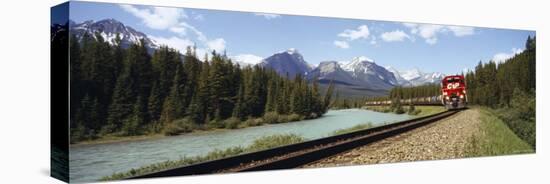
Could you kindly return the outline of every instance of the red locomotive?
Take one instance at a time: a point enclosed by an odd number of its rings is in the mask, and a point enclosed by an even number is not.
[[[458,109],[465,108],[467,104],[466,85],[464,78],[464,76],[460,75],[453,75],[444,77],[441,83],[442,98],[441,99],[444,106],[448,109]]]

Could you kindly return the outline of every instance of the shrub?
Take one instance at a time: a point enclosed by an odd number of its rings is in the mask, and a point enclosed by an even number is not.
[[[513,93],[512,97],[510,101],[510,107],[495,110],[498,117],[503,120],[510,129],[520,138],[529,144],[535,149],[536,143],[536,116],[535,95],[524,92],[516,88]]]
[[[285,123],[290,122],[289,117],[289,115],[279,115],[278,120],[279,123]]]
[[[263,118],[256,118],[250,117],[245,121],[243,122],[244,126],[258,126],[263,124],[264,122]]]
[[[415,107],[412,103],[409,105],[408,112],[409,114],[414,113],[415,109]]]
[[[262,137],[260,138],[255,140],[248,148],[249,151],[257,151],[276,147],[284,145],[292,144],[296,143],[303,142],[305,139],[300,136],[293,134],[284,134],[280,135],[274,135]]]
[[[397,114],[401,114],[405,113],[405,112],[402,106],[398,105],[400,106],[396,106],[394,112]]]
[[[273,124],[280,123],[279,121],[279,117],[280,115],[276,112],[266,112],[263,117],[263,122],[267,124]]]
[[[207,129],[211,129],[224,128],[224,122],[222,120],[218,120],[214,119],[215,120],[211,120],[206,123],[206,125]]]
[[[288,114],[288,119],[289,123],[291,121],[299,121],[304,119],[304,117],[298,114],[294,113],[289,115]]]
[[[225,120],[224,119],[224,124],[225,128],[230,129],[235,129],[240,128],[241,120],[235,117],[230,117],[232,118],[229,118]]]
[[[165,135],[170,136],[179,135],[179,134],[192,132],[193,130],[197,129],[197,126],[188,118],[182,118],[184,119],[179,119],[165,125],[163,131]]]

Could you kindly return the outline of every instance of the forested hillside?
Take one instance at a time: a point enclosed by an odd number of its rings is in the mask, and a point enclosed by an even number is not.
[[[258,66],[252,67],[241,67],[234,63],[224,54],[213,52],[199,60],[194,48],[188,48],[185,54],[164,46],[149,55],[144,44],[134,44],[126,49],[122,49],[118,35],[113,46],[98,36],[84,35],[80,41],[73,35],[70,40],[70,69],[71,141],[89,140],[107,135],[124,136],[163,133],[170,135],[177,134],[199,128],[234,128],[242,122],[249,122],[249,124],[278,123],[307,118],[316,118],[326,113],[332,95],[333,87],[329,87],[326,92],[320,92],[316,80],[310,83],[299,75],[292,79],[280,76],[275,72]]]

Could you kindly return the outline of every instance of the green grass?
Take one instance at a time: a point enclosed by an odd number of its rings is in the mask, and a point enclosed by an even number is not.
[[[274,135],[262,137],[254,141],[250,146],[244,147],[237,146],[237,147],[228,148],[224,150],[215,150],[203,156],[185,157],[178,160],[170,161],[170,160],[133,169],[125,172],[115,173],[110,176],[106,176],[100,179],[103,181],[124,179],[129,177],[136,176],[159,171],[189,165],[206,161],[224,158],[241,154],[263,150],[280,146],[297,143],[305,141],[305,139],[297,135],[291,134],[283,134],[279,135]]]
[[[415,109],[421,111],[415,116],[423,117],[421,116],[426,116],[442,112],[447,110],[442,106],[415,106]],[[407,109],[409,108],[407,107],[406,107]]]
[[[442,106],[415,106],[415,112],[414,114],[410,114],[412,115],[420,117],[434,114],[445,111],[445,108]],[[390,108],[389,106],[368,106],[364,107],[368,110],[371,110],[376,112],[389,113],[394,113]],[[407,112],[409,111],[409,107],[405,105],[403,108],[404,111]]]
[[[355,125],[355,126],[348,128],[347,128],[336,130],[331,134],[333,135],[337,135],[344,134],[357,131],[366,129],[374,127],[374,125],[373,124],[369,122],[369,123]]]
[[[530,153],[534,152],[533,148],[527,143],[521,139],[500,119],[491,110],[484,108],[474,108],[480,111],[480,118],[481,122],[480,129],[480,134],[470,137],[469,140],[470,145],[466,152],[466,156],[472,157],[479,156],[489,156],[513,154]]]

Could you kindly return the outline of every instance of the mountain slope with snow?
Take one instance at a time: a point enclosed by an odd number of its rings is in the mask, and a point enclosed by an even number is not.
[[[412,85],[409,80],[406,79],[402,76],[401,76],[400,72],[396,69],[390,66],[386,67],[387,70],[393,73],[397,81],[398,85],[403,86],[412,86]]]
[[[445,75],[439,72],[425,73],[416,68],[413,69],[400,72],[398,72],[405,80],[409,81],[410,85],[415,86],[427,84],[432,83],[437,83],[441,81]]]
[[[362,85],[368,88],[373,89],[389,89],[399,84],[398,83],[393,73],[380,66],[376,64],[373,60],[363,56],[353,58],[349,63],[348,63],[341,67],[345,70],[352,75],[351,76],[358,80],[362,82]]]
[[[81,40],[85,34],[95,37],[97,32],[104,40],[112,45],[115,45],[115,40],[117,33],[121,39],[121,44],[123,48],[127,48],[133,43],[139,43],[141,39],[143,39],[146,47],[150,53],[151,53],[160,46],[157,42],[150,38],[145,34],[136,30],[129,26],[127,26],[120,22],[114,19],[104,19],[96,22],[92,20],[85,21],[81,23],[77,23],[71,20],[69,24],[71,34],[74,34],[77,38],[77,39]]]
[[[363,82],[356,80],[353,76],[352,78],[351,74],[342,69],[339,63],[335,61],[323,61],[314,69],[310,72],[309,72],[307,76],[309,80],[310,80],[316,77],[320,81],[328,82],[333,81],[336,83],[340,84],[353,85],[361,85],[362,83]]]
[[[272,69],[281,75],[285,76],[287,75],[292,78],[298,74],[303,75],[307,75],[308,72],[312,70],[311,66],[304,60],[302,55],[298,51],[297,49],[291,48],[290,49],[275,54],[271,56],[264,59],[259,65],[263,67]]]

